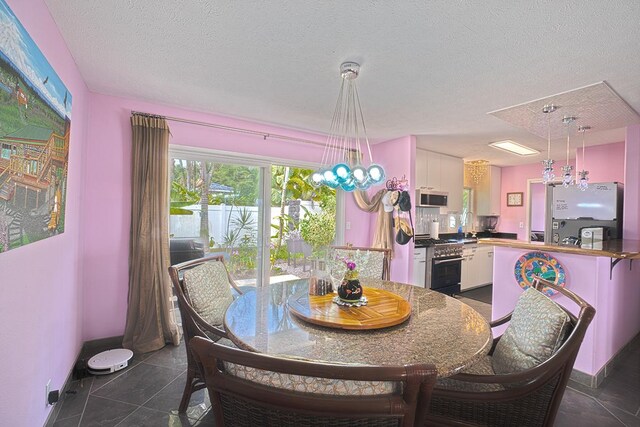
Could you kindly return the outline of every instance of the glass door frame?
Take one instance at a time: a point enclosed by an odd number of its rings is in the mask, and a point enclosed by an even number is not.
[[[169,163],[175,158],[189,160],[234,164],[242,166],[259,167],[259,180],[261,184],[258,199],[259,232],[257,238],[257,245],[258,251],[257,260],[260,264],[260,268],[257,268],[256,287],[261,286],[270,278],[270,261],[269,257],[270,249],[270,242],[271,220],[270,216],[271,202],[271,169],[274,165],[315,169],[321,167],[319,163],[248,154],[238,153],[212,149],[170,144],[169,149]],[[336,230],[335,245],[344,245],[345,227],[345,191],[336,191]]]

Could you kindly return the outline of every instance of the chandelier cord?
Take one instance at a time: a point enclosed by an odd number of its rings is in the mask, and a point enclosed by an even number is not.
[[[550,154],[551,148],[551,139],[550,120],[550,113],[547,113],[547,118],[548,124],[547,128],[548,132],[548,136],[547,141],[548,139],[548,145],[547,149],[548,153],[547,160],[550,160],[551,158]]]
[[[368,151],[369,159],[370,163],[373,163],[372,153],[367,135],[365,123],[361,105],[360,102],[359,94],[356,86],[356,99],[360,113],[361,119],[364,135],[365,140]]]

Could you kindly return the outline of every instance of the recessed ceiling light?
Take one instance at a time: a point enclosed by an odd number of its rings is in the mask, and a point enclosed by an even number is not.
[[[529,156],[541,153],[539,151],[515,142],[511,140],[506,140],[490,143],[489,146],[521,156]]]

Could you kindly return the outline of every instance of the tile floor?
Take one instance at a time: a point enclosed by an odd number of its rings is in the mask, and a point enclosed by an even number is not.
[[[66,393],[55,408],[55,417],[51,418],[50,425],[57,427],[84,426],[168,426],[172,427],[195,426],[214,426],[213,416],[205,389],[193,395],[189,410],[183,416],[177,413],[186,377],[186,361],[185,348],[183,343],[179,347],[168,346],[156,352],[142,355],[136,355],[126,370],[106,376],[89,377],[72,383],[69,388],[73,393]],[[571,382],[565,393],[555,425],[560,426],[600,427],[615,426],[640,426],[640,335],[626,349],[613,373],[607,377],[598,389],[591,389]],[[463,297],[459,297],[486,316],[490,316],[490,304]]]

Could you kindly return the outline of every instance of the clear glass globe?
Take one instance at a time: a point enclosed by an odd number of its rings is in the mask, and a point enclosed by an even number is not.
[[[351,174],[356,184],[367,182],[369,178],[367,170],[362,166],[361,167],[360,165],[353,168]]]
[[[384,180],[385,176],[384,170],[381,166],[376,164],[372,164],[368,169],[368,172],[370,180],[372,184],[376,184],[380,183]]]
[[[334,172],[330,169],[323,170],[324,184],[331,188],[337,188],[340,184],[337,180],[337,178]]]
[[[311,174],[310,178],[310,184],[316,188],[321,186],[324,182],[324,178],[323,174],[321,170],[316,171]]]

